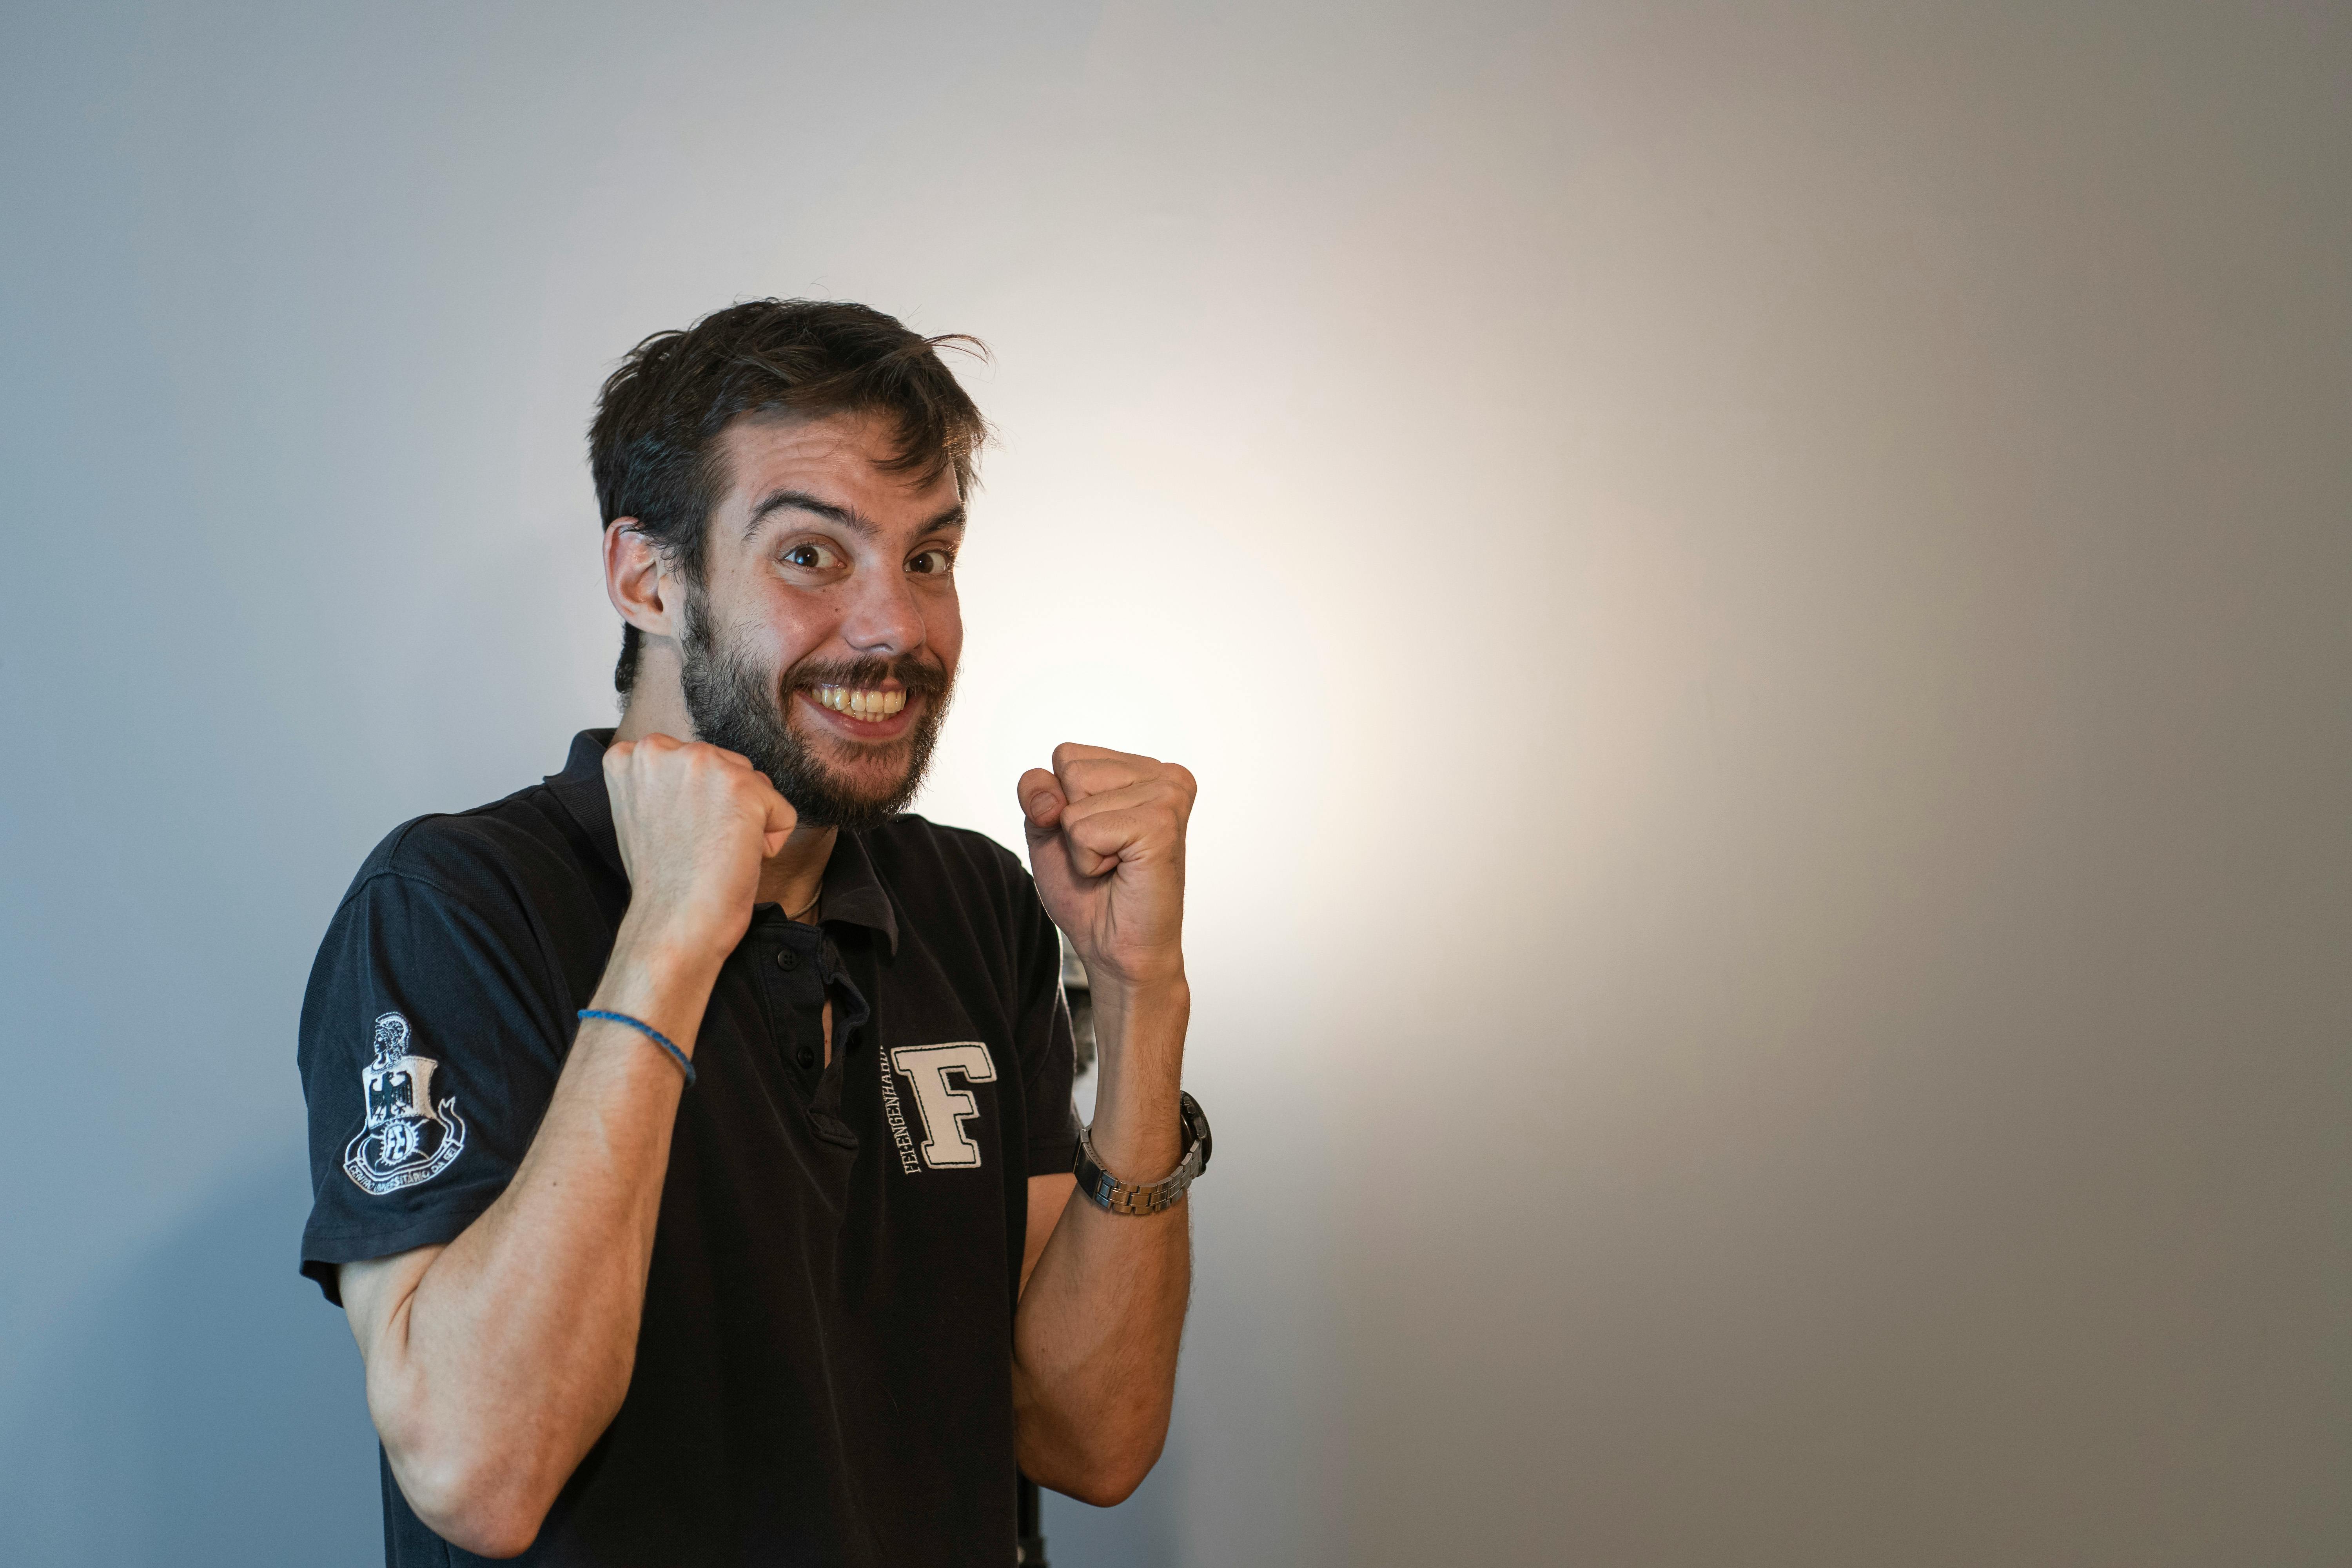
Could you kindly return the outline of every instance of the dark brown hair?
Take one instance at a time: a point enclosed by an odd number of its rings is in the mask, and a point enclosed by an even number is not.
[[[630,516],[673,568],[692,584],[701,582],[706,522],[729,485],[718,437],[736,418],[775,412],[814,417],[844,413],[878,412],[896,420],[898,451],[884,467],[926,484],[952,470],[961,493],[970,494],[987,428],[977,408],[938,355],[941,345],[985,355],[985,346],[963,333],[924,338],[889,316],[856,302],[769,300],[737,304],[707,315],[688,329],[655,333],[632,349],[603,385],[589,437],[591,468],[604,524]],[[614,681],[624,695],[633,686],[642,638],[627,626]]]

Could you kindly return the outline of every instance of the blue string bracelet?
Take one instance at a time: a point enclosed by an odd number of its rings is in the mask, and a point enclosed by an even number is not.
[[[696,1080],[696,1070],[689,1058],[670,1039],[646,1023],[625,1014],[597,1009],[583,1009],[575,1016],[581,1020],[599,1019],[622,1024],[643,1033],[673,1058],[684,1075],[686,1084],[690,1088]]]

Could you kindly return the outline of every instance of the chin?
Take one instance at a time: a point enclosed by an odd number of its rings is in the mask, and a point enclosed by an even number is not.
[[[835,777],[827,779],[824,799],[792,803],[803,821],[807,825],[857,829],[866,827],[907,809],[912,795],[896,780],[887,787],[861,787],[862,782]]]

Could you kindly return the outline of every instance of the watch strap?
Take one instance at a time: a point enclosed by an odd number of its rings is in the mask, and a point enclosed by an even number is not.
[[[1212,1147],[1206,1116],[1190,1094],[1180,1091],[1180,1114],[1189,1145],[1175,1172],[1157,1183],[1142,1184],[1119,1182],[1103,1168],[1094,1151],[1090,1126],[1081,1128],[1074,1168],[1079,1189],[1097,1206],[1113,1215],[1142,1217],[1160,1213],[1172,1205],[1205,1169]]]

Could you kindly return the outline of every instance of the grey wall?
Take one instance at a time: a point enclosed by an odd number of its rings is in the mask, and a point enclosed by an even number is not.
[[[2340,6],[1657,5],[10,6],[0,25],[0,453],[10,599],[0,664],[0,1561],[81,1564],[363,1563],[377,1550],[373,1453],[346,1331],[292,1270],[306,1195],[292,1026],[311,948],[358,858],[397,820],[497,795],[555,766],[569,731],[608,716],[611,649],[579,436],[602,371],[636,336],[755,293],[850,295],[996,346],[973,386],[1002,429],[968,562],[969,681],[927,810],[1012,837],[1017,772],[1067,736],[1180,756],[1197,770],[1192,1081],[1220,1128],[1176,1434],[1159,1474],[1122,1510],[1051,1514],[1060,1563],[2314,1563],[2352,1557],[2352,15]]]

